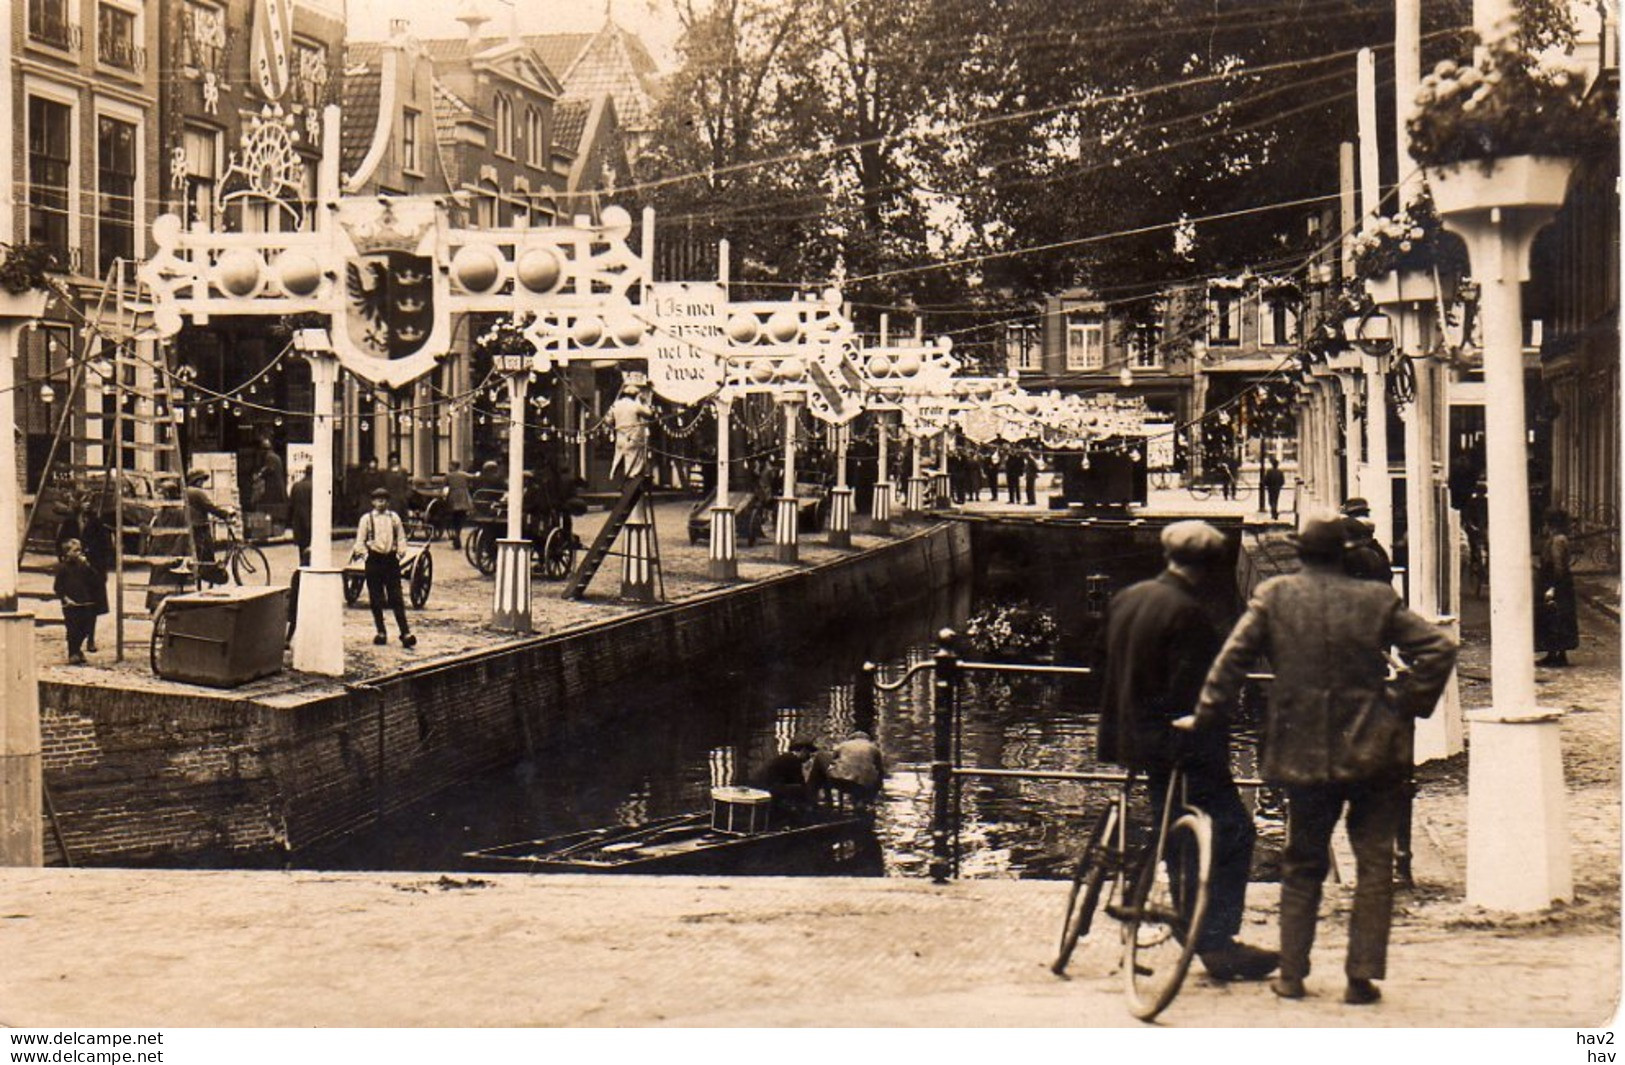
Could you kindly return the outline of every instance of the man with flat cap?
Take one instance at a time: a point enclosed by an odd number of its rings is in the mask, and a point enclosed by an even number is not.
[[[1268,783],[1285,788],[1289,813],[1280,902],[1281,974],[1270,986],[1279,997],[1304,998],[1323,882],[1330,868],[1330,837],[1344,808],[1358,876],[1349,930],[1344,1002],[1361,1006],[1381,998],[1375,982],[1384,978],[1392,911],[1395,836],[1407,809],[1404,784],[1412,762],[1414,720],[1431,714],[1456,660],[1453,638],[1406,608],[1390,585],[1350,577],[1342,568],[1346,514],[1307,515],[1296,538],[1301,570],[1260,583],[1215,661],[1200,696],[1195,725],[1222,725],[1234,709],[1248,669],[1264,656],[1274,670],[1264,723],[1261,774]],[[1388,648],[1394,647],[1409,668],[1390,675]]]
[[[1340,511],[1344,533],[1344,551],[1342,563],[1345,572],[1356,578],[1391,585],[1393,576],[1392,564],[1388,553],[1375,538],[1375,524],[1370,516],[1370,505],[1364,498],[1354,497],[1345,502]]]
[[[1157,577],[1128,586],[1114,597],[1107,608],[1098,753],[1102,760],[1144,772],[1156,802],[1162,804],[1176,758],[1174,721],[1191,716],[1203,682],[1221,643],[1218,630],[1201,602],[1205,584],[1218,574],[1229,551],[1223,534],[1203,521],[1182,521],[1168,525],[1160,536],[1167,567]],[[1223,980],[1262,980],[1278,965],[1277,953],[1238,942],[1256,831],[1251,817],[1241,800],[1230,769],[1227,730],[1218,728],[1196,732],[1183,745],[1188,799],[1212,817],[1213,847],[1209,907],[1197,951],[1210,975]]]

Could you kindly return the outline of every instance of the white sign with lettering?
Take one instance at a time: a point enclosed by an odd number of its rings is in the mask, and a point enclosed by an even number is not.
[[[650,382],[656,394],[672,402],[694,404],[714,394],[724,382],[724,364],[718,353],[726,346],[723,329],[726,296],[720,285],[697,283],[658,283],[651,285],[649,305],[654,313],[654,333],[648,362]]]

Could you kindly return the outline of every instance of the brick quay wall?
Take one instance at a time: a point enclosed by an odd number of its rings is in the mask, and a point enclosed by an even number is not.
[[[576,730],[614,727],[600,715],[587,721],[583,694],[694,668],[729,650],[759,655],[902,609],[972,575],[972,527],[949,521],[873,550],[599,623],[435,660],[349,685],[322,685],[254,696],[174,686],[133,690],[51,681],[40,684],[44,774],[48,793],[47,862],[64,865],[64,846],[76,864],[276,864],[292,852],[341,839],[393,811],[528,755],[545,764]]]

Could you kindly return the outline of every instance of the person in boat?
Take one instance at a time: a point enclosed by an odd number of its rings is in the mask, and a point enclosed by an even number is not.
[[[799,735],[792,739],[789,748],[762,765],[752,779],[753,786],[769,792],[772,797],[772,811],[775,819],[787,819],[792,822],[804,820],[813,814],[822,784],[822,764],[817,743],[809,736]]]
[[[849,737],[834,748],[827,771],[828,784],[836,791],[850,798],[855,809],[862,810],[870,809],[879,795],[886,772],[883,753],[878,744],[864,730],[853,730]]]

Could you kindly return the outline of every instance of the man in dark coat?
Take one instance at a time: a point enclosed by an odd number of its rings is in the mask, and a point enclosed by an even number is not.
[[[1262,486],[1265,492],[1266,502],[1272,520],[1278,520],[1280,497],[1285,481],[1285,476],[1279,465],[1279,460],[1271,457],[1269,467],[1262,476]]]
[[[1342,568],[1344,517],[1329,513],[1306,517],[1296,543],[1303,569],[1261,583],[1209,672],[1198,706],[1197,724],[1221,724],[1233,711],[1247,671],[1261,655],[1274,669],[1264,727],[1261,774],[1267,782],[1286,788],[1289,814],[1280,903],[1281,973],[1271,987],[1282,998],[1303,998],[1324,879],[1330,869],[1330,836],[1345,805],[1357,876],[1346,963],[1348,1004],[1367,1004],[1381,997],[1374,981],[1384,978],[1392,912],[1394,843],[1406,807],[1405,780],[1412,763],[1414,719],[1430,715],[1456,661],[1456,643],[1444,632],[1407,609],[1389,585],[1352,578]],[[1390,678],[1388,648],[1395,647],[1409,668]]]
[[[1102,760],[1145,772],[1158,806],[1166,797],[1168,779],[1175,762],[1175,721],[1190,716],[1221,639],[1198,597],[1205,579],[1211,577],[1226,555],[1224,535],[1203,521],[1181,521],[1165,527],[1161,539],[1168,566],[1158,577],[1132,585],[1115,595],[1107,609],[1098,753]],[[1242,803],[1230,769],[1227,731],[1218,727],[1195,734],[1184,745],[1188,799],[1211,816],[1214,834],[1209,907],[1197,950],[1207,971],[1219,979],[1263,979],[1277,966],[1276,953],[1236,942],[1244,911],[1255,832],[1251,816]]]
[[[298,549],[300,564],[306,564],[310,556],[313,532],[313,490],[312,467],[308,465],[303,468],[299,478],[293,485],[289,493],[290,523],[295,543]]]
[[[752,785],[769,792],[772,797],[772,809],[782,823],[800,823],[811,817],[822,783],[817,743],[810,736],[800,735],[792,739],[788,749],[759,767],[751,779]]]
[[[1021,449],[1012,447],[1005,460],[1005,476],[1007,488],[1007,498],[1009,504],[1016,504],[1020,503],[1021,484],[1026,468],[1026,459]]]
[[[1356,578],[1391,585],[1393,577],[1392,563],[1387,551],[1375,538],[1375,527],[1370,516],[1370,506],[1364,498],[1354,497],[1345,502],[1340,512],[1343,518],[1344,548],[1342,563],[1345,573]]]

